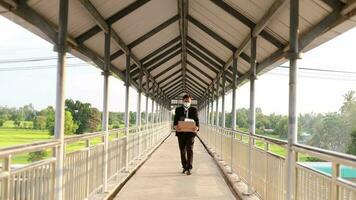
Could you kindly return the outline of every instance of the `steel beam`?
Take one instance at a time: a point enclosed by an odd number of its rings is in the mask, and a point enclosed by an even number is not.
[[[104,21],[110,26],[114,23],[121,19],[142,6],[146,3],[150,1],[151,0],[137,0],[118,12],[108,18],[108,19]],[[98,33],[102,31],[101,27],[98,25],[91,28],[87,31],[82,34],[78,37],[76,39],[77,42],[80,43],[85,43],[83,42],[89,39]]]
[[[252,36],[253,37],[257,37],[260,33],[264,37],[266,38],[266,34],[262,34],[262,32],[265,33],[263,30],[274,16],[274,15],[280,11],[280,9],[284,7],[288,1],[284,0],[275,0],[275,1],[269,9],[257,24],[255,24],[247,18],[242,15],[239,13],[233,8],[224,2],[222,1],[212,0],[212,2],[226,11],[233,16],[249,26],[252,30],[252,33],[245,38],[242,43],[237,49],[233,50],[233,54],[227,61],[223,67],[223,70],[226,70],[230,66],[232,62],[234,57],[236,57],[236,58],[240,56],[245,60],[249,62],[251,60],[250,59],[247,55],[243,53],[244,50],[251,41]],[[277,45],[277,47],[282,48],[284,48],[284,45],[282,43]],[[222,74],[222,70],[218,73],[217,77],[220,77]],[[216,78],[214,81],[218,79]]]
[[[280,39],[278,39],[269,33],[263,30],[264,27],[254,23],[254,22],[236,10],[225,2],[224,1],[216,0],[212,0],[210,1],[240,21],[244,24],[251,29],[262,28],[261,31],[261,36],[268,41],[278,48],[282,48],[284,45],[283,43],[278,40]],[[274,8],[274,5],[272,5],[270,10],[266,13],[264,17],[261,18],[261,21],[269,21],[271,17],[268,17],[268,14],[273,16],[276,10]],[[277,4],[276,2],[278,2],[278,1],[283,4],[286,0],[276,0],[275,3],[273,4]],[[278,10],[278,5],[275,6]]]
[[[176,51],[163,59],[157,63],[147,68],[148,72],[151,72],[159,67],[165,63],[169,61],[178,55],[182,52],[180,48],[179,50]],[[135,75],[133,72],[133,76]]]
[[[157,33],[161,31],[178,20],[180,16],[176,15],[175,15],[161,24],[156,27],[140,37],[133,41],[129,44],[127,45],[129,49],[132,49],[137,46],[141,43],[148,39]],[[112,61],[113,60],[119,57],[125,53],[121,50],[116,51],[111,57]]]
[[[198,67],[192,63],[188,60],[187,59],[187,64],[200,73],[204,76],[212,81],[213,79],[213,77],[212,77]]]
[[[181,80],[181,78],[177,78],[179,79],[176,79],[173,81],[167,84],[162,87],[162,90],[164,91],[168,90],[166,89],[169,88],[174,85],[178,84]]]
[[[193,82],[193,79],[187,79],[185,80],[191,84],[191,86],[194,86],[194,88],[197,92],[198,90],[200,94],[201,92],[201,97],[203,93],[204,95],[204,90],[197,85],[196,82]]]
[[[181,61],[179,61],[175,63],[161,72],[154,76],[155,79],[157,79],[164,74],[168,73],[170,71],[180,64],[181,64]]]
[[[144,67],[142,65],[142,64],[136,56],[130,52],[130,49],[120,37],[114,30],[111,31],[112,39],[118,44],[121,49],[126,55],[130,55],[130,57],[135,64],[140,68]],[[84,8],[86,8],[89,13],[92,17],[97,18],[102,18],[100,19],[96,19],[97,24],[98,23],[101,23],[106,22],[103,17],[102,17],[98,11],[97,10],[95,16],[91,11],[96,9],[93,7],[89,10],[88,11],[87,7],[90,7],[89,1],[81,1],[82,4]],[[152,77],[153,82],[157,82],[155,80],[145,68],[143,68],[144,72],[150,76],[151,79]],[[100,24],[100,27],[104,28],[109,26],[105,26],[105,24]],[[159,87],[158,92],[160,92],[160,88]],[[105,31],[107,32],[108,31],[104,29],[104,31]]]
[[[175,38],[163,45],[157,49],[153,51],[141,59],[141,63],[144,63],[157,55],[162,52],[166,49],[168,48],[179,41],[180,41],[180,37],[179,36]]]
[[[225,65],[225,62],[220,58],[206,48],[202,45],[196,41],[192,38],[188,36],[187,39],[187,41],[206,54],[215,60],[221,65]]]
[[[187,48],[187,53],[200,63],[204,66],[208,68],[210,70],[216,74],[220,73],[219,72],[219,69],[221,68],[217,68],[216,70],[215,66],[210,65],[209,63],[204,60],[188,49]]]
[[[210,64],[210,65],[215,67],[215,69],[220,70],[222,67],[223,66],[219,64],[214,61],[214,60],[207,56],[203,53],[198,50],[194,47],[192,45],[188,44],[187,46],[189,50],[193,52],[206,62]]]
[[[180,17],[179,22],[179,28],[181,39],[182,55],[181,53],[182,67],[183,87],[184,88],[185,87],[186,71],[186,65],[187,57],[186,46],[187,44],[186,39],[187,41],[188,25],[187,18],[189,10],[188,8],[189,6],[189,0],[178,0],[178,12]]]
[[[188,69],[187,68],[187,72],[188,72],[192,75],[197,79],[203,83],[208,86],[210,84],[208,83],[200,77],[194,73],[192,72]]]
[[[191,79],[190,80],[198,86],[204,91],[205,89],[205,87],[199,83],[193,78],[188,75],[190,74],[187,74],[187,77]]]
[[[159,86],[160,85],[169,79],[173,77],[174,76],[169,76],[165,78],[158,82]],[[180,70],[175,71],[177,72],[172,73],[172,75],[174,75],[180,71]],[[180,76],[176,77],[177,78]]]
[[[187,17],[188,21],[195,25],[197,27],[202,30],[206,33],[211,37],[222,44],[223,45],[227,48],[231,50],[231,51],[235,51],[236,49],[236,47],[234,46],[222,37],[211,30],[206,26],[200,22],[196,19],[189,15]]]

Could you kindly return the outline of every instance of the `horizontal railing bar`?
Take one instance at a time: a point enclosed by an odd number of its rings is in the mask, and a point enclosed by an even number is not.
[[[32,152],[38,150],[46,149],[47,148],[51,148],[55,147],[61,143],[59,141],[55,139],[50,139],[52,140],[42,142],[38,142],[29,144],[19,145],[10,147],[2,148],[0,150],[0,158],[4,158],[10,155],[12,155],[27,152]]]
[[[28,164],[24,166],[14,169],[10,172],[10,174],[14,174],[22,172],[28,170],[38,167],[48,164],[50,164],[56,162],[56,158],[52,157],[44,160],[37,161],[30,164]]]
[[[309,172],[319,176],[323,178],[328,179],[331,181],[332,176],[326,173],[315,169],[303,163],[297,162],[297,163],[296,167],[301,169],[306,170]]]

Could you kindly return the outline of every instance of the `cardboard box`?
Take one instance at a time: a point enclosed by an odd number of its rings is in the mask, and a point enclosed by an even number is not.
[[[196,126],[195,122],[193,121],[178,121],[178,123],[177,128],[180,129],[176,132],[193,132],[193,130]]]

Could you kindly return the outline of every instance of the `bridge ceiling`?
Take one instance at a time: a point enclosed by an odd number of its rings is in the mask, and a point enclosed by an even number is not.
[[[69,22],[68,27],[70,44],[73,48],[73,54],[87,61],[92,61],[101,69],[104,55],[104,31],[99,19],[117,35],[121,42],[116,39],[111,40],[111,69],[119,78],[124,78],[126,67],[126,55],[129,50],[134,57],[130,73],[132,78],[133,86],[137,88],[139,84],[139,73],[141,66],[144,70],[143,84],[145,88],[147,77],[149,81],[149,93],[153,93],[155,86],[166,100],[180,97],[182,94],[189,93],[197,99],[206,98],[207,89],[213,85],[224,67],[226,71],[226,85],[228,90],[233,78],[231,63],[233,53],[243,46],[243,49],[239,54],[237,69],[240,84],[245,80],[250,69],[250,44],[243,45],[245,40],[264,19],[273,7],[279,5],[272,16],[265,24],[257,39],[257,65],[259,73],[263,73],[286,61],[283,52],[288,51],[289,29],[289,1],[275,0],[135,0],[69,0]],[[301,47],[303,51],[307,51],[337,36],[356,25],[355,11],[346,17],[339,14],[347,5],[337,0],[300,0],[300,23]],[[34,0],[22,1],[0,0],[0,12],[5,16],[47,40],[53,43],[55,39],[51,33],[55,32],[58,24],[58,12],[59,0]],[[33,14],[37,15],[44,21],[38,22],[33,19]],[[48,23],[50,28],[42,27],[43,23]],[[10,7],[16,5],[11,11],[5,12]],[[88,6],[95,10],[96,14]]]

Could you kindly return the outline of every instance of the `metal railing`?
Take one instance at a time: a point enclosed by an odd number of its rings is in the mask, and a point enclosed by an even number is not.
[[[171,123],[165,122],[164,123],[150,124],[139,127],[131,127],[128,134],[125,134],[125,129],[117,129],[109,131],[109,145],[107,153],[104,150],[104,142],[105,132],[99,132],[67,137],[64,139],[65,146],[75,143],[84,143],[84,147],[71,152],[67,151],[65,154],[63,170],[64,174],[64,179],[62,187],[64,191],[63,197],[67,200],[76,199],[89,199],[92,194],[102,191],[104,181],[103,176],[104,170],[107,170],[108,178],[107,182],[113,179],[119,179],[121,174],[125,169],[126,163],[126,156],[128,156],[128,162],[132,163],[141,156],[146,154],[171,132]],[[0,200],[39,200],[54,199],[55,190],[56,170],[61,170],[56,168],[56,155],[52,154],[51,157],[19,167],[14,167],[11,163],[11,158],[19,154],[51,149],[54,153],[56,148],[60,143],[56,139],[48,141],[0,149],[0,158],[3,162],[0,173]],[[103,167],[105,154],[108,154],[108,160],[107,169]]]
[[[263,200],[281,200],[285,199],[286,187],[286,169],[287,161],[285,157],[288,147],[286,141],[280,140],[258,135],[249,135],[248,133],[204,124],[201,124],[200,136],[206,145],[231,167],[232,171],[239,175],[240,178],[251,186]],[[299,144],[297,144],[291,147],[297,155],[309,155],[324,161],[331,162],[332,170],[331,175],[317,170],[297,160],[295,167],[295,173],[294,192],[293,199],[298,200],[356,200],[356,182],[343,179],[340,171],[341,165],[356,168],[356,157],[351,155],[344,154]],[[272,151],[277,148],[282,152],[277,154]]]

